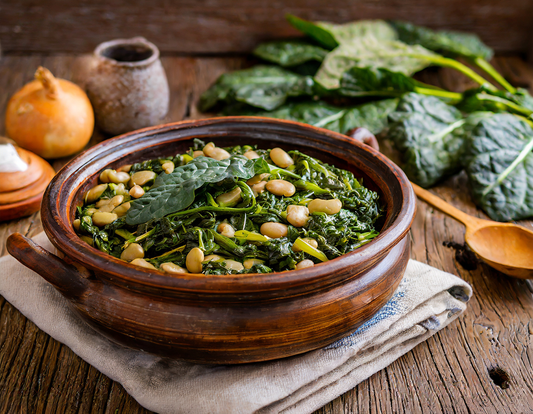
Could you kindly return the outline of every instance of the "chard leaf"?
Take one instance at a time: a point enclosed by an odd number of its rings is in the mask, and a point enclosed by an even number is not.
[[[316,41],[324,47],[330,50],[344,43],[350,43],[356,39],[367,36],[371,36],[377,39],[384,40],[393,40],[397,39],[397,35],[394,29],[386,22],[382,20],[364,20],[343,24],[334,24],[326,22],[313,22],[304,20],[289,14],[287,19],[291,25]]]
[[[396,109],[398,99],[387,99],[350,107],[340,107],[332,105],[322,101],[307,102],[287,104],[274,111],[268,112],[263,112],[256,115],[301,122],[320,127],[344,134],[356,127],[365,127],[374,134],[378,134],[387,127],[387,115]]]
[[[512,115],[503,113],[493,115],[479,121],[468,136],[467,146],[468,164],[466,168],[474,201],[481,208],[494,220],[503,221],[525,219],[533,216],[533,129],[525,122]]]
[[[484,44],[476,34],[451,31],[435,31],[425,27],[417,26],[411,23],[399,21],[389,22],[396,30],[401,41],[410,45],[420,45],[430,50],[450,56],[454,57],[459,56],[470,58],[480,57],[489,60],[493,54],[493,50]]]
[[[191,205],[195,198],[195,191],[205,184],[218,182],[228,178],[234,178],[249,179],[257,173],[265,172],[262,158],[257,159],[262,167],[256,168],[257,161],[248,159],[242,156],[233,156],[224,160],[216,160],[206,157],[197,157],[187,164],[176,168],[169,174],[160,174],[156,179],[154,184],[141,198],[131,201],[131,207],[128,211],[126,221],[128,225],[142,224],[154,219],[159,219],[169,214],[183,210]]]
[[[358,39],[351,43],[342,44],[327,55],[315,77],[317,82],[327,89],[335,89],[339,87],[342,75],[348,70],[354,67],[367,68],[383,68],[409,76],[443,58],[419,45],[412,46],[393,40],[379,40],[371,36]]]
[[[394,145],[402,154],[403,164],[402,168],[411,180],[422,187],[430,187],[444,177],[456,173],[462,168],[463,142],[463,126],[465,122],[459,110],[447,104],[435,97],[409,93],[400,100],[397,110],[389,115],[390,127],[388,137],[393,141]]]
[[[232,103],[241,102],[261,109],[272,110],[283,104],[288,97],[313,95],[314,82],[312,77],[299,75],[277,66],[269,66],[260,65],[247,69],[222,74],[217,80],[207,91],[202,94],[199,105],[200,111],[207,111],[218,103]]]
[[[287,41],[273,41],[260,44],[253,52],[256,56],[262,59],[279,65],[285,67],[290,67],[303,64],[309,61],[315,61],[322,62],[328,52],[326,49],[309,43],[302,40],[289,40]]]

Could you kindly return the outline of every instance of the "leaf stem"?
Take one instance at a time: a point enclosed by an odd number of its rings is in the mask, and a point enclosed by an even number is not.
[[[477,66],[494,79],[503,87],[510,93],[514,94],[518,91],[512,85],[508,83],[506,79],[498,72],[496,70],[488,61],[481,57],[476,57],[473,62]]]
[[[467,122],[466,121],[465,119],[461,119],[451,124],[443,130],[428,137],[428,141],[433,142],[435,142],[443,138],[456,129],[460,127]]]
[[[504,98],[497,96],[479,93],[475,95],[479,100],[483,100],[495,102],[500,103],[519,114],[526,116],[530,116],[533,112],[533,111],[520,106],[513,102]]]
[[[421,94],[439,97],[450,99],[455,101],[459,101],[462,99],[463,95],[460,93],[455,92],[451,92],[443,90],[432,89],[419,87],[415,87],[414,92]]]
[[[532,137],[528,143],[525,146],[515,160],[500,174],[496,180],[483,191],[482,196],[483,198],[495,188],[495,187],[500,185],[507,177],[526,157],[533,149],[533,138]]]

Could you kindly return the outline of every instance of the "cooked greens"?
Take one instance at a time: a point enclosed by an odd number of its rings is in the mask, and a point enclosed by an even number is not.
[[[378,235],[375,222],[383,213],[377,193],[365,188],[351,172],[331,166],[298,151],[264,150],[249,146],[238,146],[224,149],[196,140],[195,145],[188,153],[166,158],[144,161],[121,169],[129,172],[129,181],[108,182],[119,174],[105,169],[100,176],[102,183],[87,192],[86,203],[78,208],[74,226],[81,237],[90,244],[105,252],[139,266],[160,270],[168,273],[201,272],[208,274],[243,273],[262,273],[304,268],[345,254],[369,242]]]

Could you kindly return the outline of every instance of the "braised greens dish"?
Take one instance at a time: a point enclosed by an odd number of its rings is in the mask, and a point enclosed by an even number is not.
[[[133,264],[174,274],[191,272],[208,274],[261,273],[307,268],[352,251],[369,242],[378,235],[374,223],[383,213],[377,193],[366,188],[351,172],[334,167],[298,151],[285,151],[280,148],[265,150],[250,146],[222,148],[196,140],[189,152],[171,157],[145,161],[115,170],[107,169],[100,174],[100,183],[86,193],[84,206],[78,207],[74,228],[83,240],[104,252]]]

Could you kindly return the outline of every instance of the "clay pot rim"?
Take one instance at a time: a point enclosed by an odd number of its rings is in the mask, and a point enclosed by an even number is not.
[[[160,58],[160,52],[156,45],[146,39],[146,38],[140,36],[127,39],[115,39],[101,43],[95,48],[94,53],[95,57],[118,67],[140,67],[149,66]],[[149,49],[152,53],[148,58],[137,61],[120,61],[103,55],[103,51],[111,47],[119,46],[122,45],[141,45]]]

